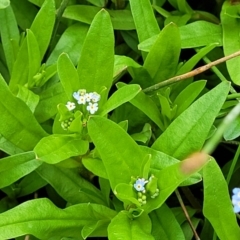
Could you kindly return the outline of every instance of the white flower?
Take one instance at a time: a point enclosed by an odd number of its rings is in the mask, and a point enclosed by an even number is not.
[[[90,102],[92,99],[92,93],[86,93],[85,96],[86,102]]]
[[[75,109],[75,103],[68,101],[66,105],[66,106],[68,109],[70,111],[74,109]]]
[[[89,106],[88,104],[87,109],[91,114],[94,114],[98,109],[98,104],[97,103],[93,103],[89,102]]]
[[[98,102],[100,99],[100,95],[98,93],[94,92],[93,91],[91,98],[92,98],[92,102]]]
[[[80,97],[80,96],[79,92],[74,92],[73,94],[73,98],[77,100],[78,101]]]
[[[86,99],[85,95],[81,96],[80,94],[78,101],[78,104],[85,104],[86,103]]]

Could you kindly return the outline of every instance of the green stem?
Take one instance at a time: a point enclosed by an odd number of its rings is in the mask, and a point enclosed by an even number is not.
[[[228,100],[240,98],[240,93],[235,93],[228,95],[227,98]]]
[[[229,185],[229,183],[231,178],[233,174],[233,172],[235,168],[237,162],[240,154],[240,144],[237,149],[236,153],[232,162],[228,173],[227,178],[226,180]]]
[[[69,2],[69,0],[62,0],[62,1],[58,9],[57,8],[56,19],[55,24],[52,36],[51,41],[49,45],[49,49],[51,52],[54,44],[54,43],[57,32],[61,19],[63,13]]]
[[[228,81],[226,78],[216,66],[212,66],[211,69],[222,82],[227,81]],[[203,61],[207,63],[207,64],[211,63],[210,59],[205,56],[204,58],[203,56]],[[230,92],[232,93],[236,93],[236,91],[231,85],[230,87]]]
[[[202,150],[204,152],[208,154],[211,154],[215,149],[219,142],[221,141],[223,134],[225,131],[233,121],[233,120],[237,118],[240,113],[240,103],[238,103],[229,113],[223,120],[219,126],[218,127],[215,133],[205,145]]]

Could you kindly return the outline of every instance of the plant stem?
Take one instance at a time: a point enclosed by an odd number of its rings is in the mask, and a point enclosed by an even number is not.
[[[219,78],[222,82],[227,81],[228,81],[218,68],[216,66],[212,66],[211,68],[214,73],[215,73],[218,78],[219,76]],[[203,56],[203,61],[208,64],[211,63],[211,60],[205,56],[204,58]],[[230,87],[230,92],[232,93],[236,93],[236,91],[231,85]]]
[[[217,60],[209,63],[205,65],[195,69],[194,70],[184,74],[177,76],[171,78],[162,82],[156,84],[143,90],[143,92],[150,92],[155,91],[159,89],[172,84],[180,81],[197,75],[207,70],[216,65],[227,61],[240,55],[240,51],[238,51],[234,53],[229,55],[229,56],[224,57]]]
[[[62,0],[62,1],[58,9],[57,10],[56,15],[56,19],[53,32],[50,44],[49,45],[49,50],[52,51],[53,46],[55,38],[57,33],[58,27],[60,23],[61,18],[64,11],[68,4],[69,0]]]
[[[221,123],[218,127],[215,133],[205,145],[202,150],[204,152],[210,155],[215,149],[219,142],[221,141],[223,133],[227,129],[234,119],[236,119],[240,113],[240,103],[238,103],[228,114],[223,120]]]
[[[232,162],[228,173],[227,178],[226,180],[229,185],[229,183],[231,178],[233,174],[234,169],[238,160],[240,153],[240,146],[239,144],[235,155]]]
[[[178,190],[176,188],[175,193],[176,195],[183,211],[186,218],[192,230],[196,240],[200,240],[200,238],[195,230],[195,229],[188,214],[187,210],[184,204],[180,194]]]
[[[235,93],[228,95],[227,98],[228,100],[240,98],[240,93]]]

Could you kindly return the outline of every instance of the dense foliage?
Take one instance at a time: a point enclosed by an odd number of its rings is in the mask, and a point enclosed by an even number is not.
[[[132,0],[0,0],[0,113],[0,239],[82,240],[91,237],[101,237],[112,240],[176,240],[207,239],[240,240],[240,230],[237,218],[240,211],[240,163],[239,159],[240,113],[239,93],[240,77],[240,52],[240,42],[239,1]]]

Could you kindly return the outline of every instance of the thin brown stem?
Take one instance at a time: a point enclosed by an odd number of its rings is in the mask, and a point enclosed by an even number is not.
[[[225,62],[240,55],[240,51],[238,51],[234,53],[229,55],[229,56],[224,57],[212,62],[200,67],[193,70],[187,73],[173,77],[169,79],[162,82],[156,84],[143,90],[145,92],[150,92],[155,91],[159,89],[172,84],[180,81],[197,75],[211,68],[212,67],[224,62]]]
[[[30,240],[30,236],[28,235],[26,235],[24,239],[25,240]]]
[[[192,230],[196,240],[200,240],[200,238],[195,230],[195,229],[188,214],[187,210],[184,204],[180,194],[177,188],[175,191],[175,193],[176,195],[183,211],[186,218]]]
[[[195,197],[188,187],[184,186],[186,187],[181,187],[181,190],[184,195],[187,199],[193,208],[199,210],[201,209],[201,205],[200,204]]]

